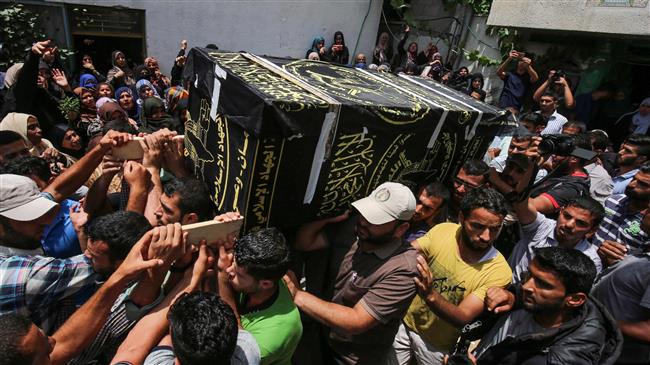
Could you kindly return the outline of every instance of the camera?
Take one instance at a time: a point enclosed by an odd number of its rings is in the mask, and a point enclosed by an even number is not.
[[[570,135],[555,134],[550,135],[546,135],[542,137],[542,141],[539,143],[538,150],[541,155],[550,155],[569,156],[573,150],[573,139]]]
[[[559,81],[560,78],[565,78],[566,76],[566,75],[565,71],[561,70],[556,70],[556,72],[551,76],[551,80],[552,82],[556,82]]]
[[[468,358],[468,350],[471,343],[471,339],[469,338],[472,332],[477,330],[484,324],[479,320],[472,323],[465,325],[461,330],[461,335],[454,348],[453,352],[449,356],[447,363],[447,365],[472,365],[472,361]]]
[[[572,156],[587,160],[591,160],[598,154],[590,150],[574,146],[574,139],[572,135],[554,134],[549,135],[544,135],[538,146],[539,153],[543,156],[551,155],[564,156]]]

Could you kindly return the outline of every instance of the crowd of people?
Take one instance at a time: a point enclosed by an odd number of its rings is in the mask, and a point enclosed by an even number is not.
[[[340,214],[290,228],[267,228],[209,242],[189,242],[182,225],[212,220],[231,223],[240,213],[216,211],[207,184],[191,175],[182,140],[190,95],[182,78],[187,42],[182,40],[169,77],[161,73],[157,58],[149,57],[133,68],[122,51],[114,51],[106,75],[94,68],[91,54],[82,54],[79,72],[71,78],[58,60],[56,47],[48,40],[33,44],[25,59],[7,70],[3,88],[0,130],[0,364],[117,364],[121,365],[274,364],[633,364],[650,362],[650,135],[650,98],[644,99],[622,142],[611,141],[607,133],[559,114],[576,106],[566,77],[553,71],[532,96],[540,110],[523,113],[524,97],[540,78],[525,54],[513,50],[496,72],[505,84],[498,104],[515,116],[521,127],[511,136],[497,137],[483,158],[466,160],[448,181],[421,181],[415,189],[398,182],[384,182]],[[394,53],[389,34],[381,33],[369,65],[364,55],[356,55],[353,66],[429,77],[483,101],[483,76],[462,68],[451,74],[433,44],[420,54],[414,41],[405,48],[409,27]],[[350,55],[341,32],[335,32],[333,46],[326,47],[323,37],[315,38],[306,58],[348,65]],[[137,137],[143,158],[124,161],[112,153]]]

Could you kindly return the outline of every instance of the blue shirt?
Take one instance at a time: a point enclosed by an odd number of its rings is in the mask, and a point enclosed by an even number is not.
[[[530,75],[527,73],[520,75],[516,73],[507,72],[504,82],[504,86],[499,101],[499,107],[504,108],[512,107],[518,110],[521,108],[523,98],[531,83],[530,80]]]
[[[80,244],[75,230],[70,217],[70,208],[79,203],[73,200],[65,199],[60,204],[60,209],[55,218],[45,229],[41,242],[46,256],[57,258],[67,258],[81,254]],[[49,199],[49,194],[43,194],[43,196]]]
[[[613,177],[612,180],[614,184],[614,189],[613,187],[612,195],[617,194],[625,194],[625,190],[627,186],[631,181],[634,176],[640,169],[634,169],[624,174]]]

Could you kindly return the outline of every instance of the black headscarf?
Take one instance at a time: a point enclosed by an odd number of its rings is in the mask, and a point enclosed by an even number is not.
[[[141,119],[142,125],[141,130],[146,133],[152,133],[163,128],[167,128],[173,131],[179,131],[179,123],[171,115],[164,113],[161,117],[153,118],[154,111],[158,108],[163,111],[165,110],[164,102],[160,99],[156,97],[151,97],[144,100],[143,105],[143,109],[141,115]]]

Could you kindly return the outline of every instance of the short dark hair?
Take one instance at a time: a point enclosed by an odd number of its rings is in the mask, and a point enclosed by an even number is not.
[[[31,175],[35,176],[44,181],[48,182],[52,175],[49,164],[46,159],[34,156],[21,156],[12,160],[11,160],[0,166],[0,174],[11,174],[20,175],[28,177]]]
[[[608,136],[604,131],[600,130],[594,130],[587,132],[591,140],[592,149],[596,149],[605,151],[609,147],[612,145],[610,140]]]
[[[482,176],[487,179],[489,174],[490,170],[489,166],[483,161],[478,159],[469,159],[462,165],[461,169],[464,170],[467,175],[476,176]]]
[[[215,206],[213,201],[211,200],[209,191],[204,182],[195,178],[187,177],[174,178],[164,184],[164,194],[170,197],[177,193],[179,194],[179,207],[182,215],[193,213],[197,215],[200,221],[210,220],[214,218],[214,210]]]
[[[145,217],[138,213],[130,211],[119,211],[95,218],[86,225],[85,230],[89,239],[105,241],[109,248],[108,256],[113,261],[123,260],[128,254],[131,249],[146,232],[152,229],[151,225]]]
[[[579,147],[590,151],[592,150],[592,146],[591,139],[589,135],[585,133],[579,133],[581,134],[576,134],[571,136],[573,139],[573,144],[575,147]]]
[[[252,276],[257,280],[278,280],[284,276],[288,269],[290,264],[290,251],[283,234],[276,228],[265,228],[247,234],[239,239],[236,244],[234,250],[234,256],[237,266],[245,268],[248,274]]]
[[[20,365],[32,363],[34,353],[25,353],[25,349],[21,348],[22,341],[29,332],[33,324],[30,319],[25,316],[15,313],[8,313],[0,315],[0,365]]]
[[[24,140],[22,136],[18,133],[14,131],[8,130],[2,130],[4,131],[0,131],[0,146],[2,145],[6,145],[20,140]]]
[[[605,210],[603,206],[596,200],[589,196],[581,196],[573,199],[567,203],[565,207],[574,207],[583,209],[589,211],[592,217],[593,226],[598,226],[603,221],[605,214]]]
[[[650,136],[645,135],[641,134],[632,134],[627,137],[623,143],[632,145],[638,148],[638,154],[646,157],[650,159]]]
[[[520,120],[525,121],[527,121],[533,124],[534,126],[547,125],[548,121],[544,116],[539,113],[526,113],[520,117]]]
[[[535,256],[533,260],[543,269],[552,271],[556,274],[565,287],[567,295],[577,293],[583,293],[588,294],[590,290],[597,273],[595,265],[589,257],[580,251],[575,249],[559,247],[545,247],[533,249]]]
[[[571,127],[579,129],[579,133],[585,133],[587,130],[586,124],[582,122],[578,121],[567,121],[562,127],[562,129]]]
[[[175,354],[182,364],[193,365],[205,365],[209,364],[222,365],[230,364],[236,345],[238,330],[237,321],[233,311],[216,293],[199,291],[181,296],[171,307],[168,314],[172,342]]]
[[[542,96],[543,97],[547,96],[548,97],[552,97],[556,102],[558,99],[558,95],[554,92],[550,90],[547,90],[541,95],[540,100]]]
[[[468,217],[474,209],[483,208],[498,215],[505,217],[508,213],[508,207],[505,199],[501,193],[491,188],[479,188],[468,191],[460,204],[460,210],[464,217]]]
[[[431,196],[440,198],[442,200],[441,207],[447,206],[451,198],[451,195],[449,190],[445,185],[438,181],[433,181],[423,186],[424,191],[426,192],[427,196]]]

